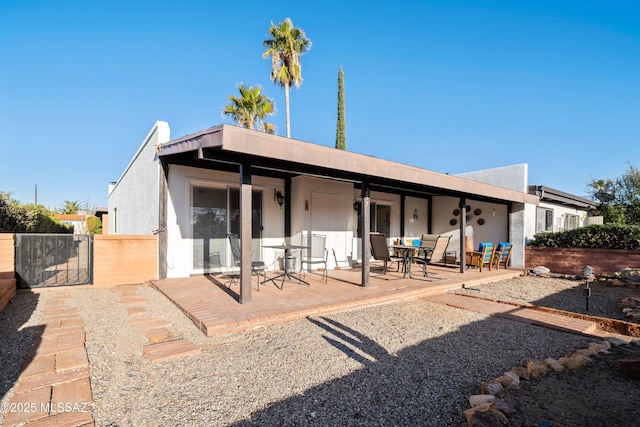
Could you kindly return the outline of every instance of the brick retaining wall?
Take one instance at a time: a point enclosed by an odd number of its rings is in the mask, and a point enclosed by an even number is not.
[[[157,237],[153,235],[94,235],[94,259],[93,284],[97,286],[109,287],[125,284],[136,284],[157,278]]]
[[[552,273],[565,274],[582,274],[582,268],[586,265],[590,265],[597,275],[610,275],[621,269],[629,267],[635,267],[640,268],[640,251],[636,250],[601,249],[563,248],[532,247],[527,246],[525,249],[525,268],[531,269],[537,266],[544,266],[550,269]]]

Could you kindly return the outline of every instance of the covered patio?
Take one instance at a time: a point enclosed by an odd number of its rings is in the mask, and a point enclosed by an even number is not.
[[[361,268],[329,271],[329,280],[325,284],[320,272],[308,273],[305,278],[311,286],[300,285],[295,280],[285,282],[282,291],[269,281],[257,290],[256,277],[252,278],[252,304],[238,304],[240,289],[238,283],[228,288],[229,278],[221,275],[207,275],[157,280],[150,283],[182,310],[207,337],[215,336],[303,318],[345,311],[412,298],[442,293],[465,286],[470,287],[481,283],[512,278],[523,274],[521,269],[482,270],[470,269],[461,275],[457,268],[434,265],[429,267],[429,277],[424,277],[420,274],[414,274],[412,278],[403,278],[402,272],[389,272],[385,275],[373,265],[368,288],[361,286]],[[272,271],[268,277],[276,275]]]
[[[211,272],[210,259],[225,258],[224,232],[199,233],[201,218],[227,215],[220,225],[223,231],[238,234],[240,239],[239,284],[229,298],[235,305],[256,302],[248,311],[256,312],[256,305],[266,298],[264,293],[255,291],[255,279],[250,275],[252,260],[262,260],[260,250],[282,244],[302,245],[304,238],[319,232],[329,239],[340,239],[338,244],[327,242],[328,249],[337,249],[339,258],[360,262],[361,269],[331,275],[333,280],[326,288],[340,282],[345,287],[376,288],[379,279],[370,269],[370,231],[381,231],[379,221],[387,223],[387,239],[418,237],[424,233],[454,233],[458,241],[449,249],[457,252],[459,260],[465,260],[467,233],[474,228],[469,222],[484,212],[487,224],[482,228],[486,241],[509,241],[513,243],[512,265],[524,266],[524,239],[521,228],[526,204],[537,204],[538,198],[526,193],[363,155],[224,125],[156,145],[162,174],[159,185],[159,278],[175,277],[168,284],[194,279],[177,278]],[[353,294],[373,298],[386,298],[387,290],[379,292],[359,289]],[[197,307],[209,304],[198,296],[187,296],[184,305]],[[220,316],[210,315],[206,328],[227,327]],[[458,284],[472,278],[465,276],[465,263],[458,263],[457,279]],[[220,191],[220,207],[207,194]],[[389,206],[383,219],[373,206]],[[268,303],[277,307],[285,291]],[[277,203],[263,203],[272,192]],[[442,284],[444,281],[423,282],[422,286]],[[294,306],[293,313],[313,308]],[[227,268],[233,267],[227,260],[220,264]],[[399,284],[404,289],[411,289],[414,285]],[[286,315],[287,311],[280,310],[274,315]],[[384,280],[385,288],[394,280]],[[485,218],[480,218],[478,224],[485,225]],[[420,210],[409,202],[420,203]],[[320,299],[311,306],[322,306]],[[276,264],[270,259],[268,265]]]

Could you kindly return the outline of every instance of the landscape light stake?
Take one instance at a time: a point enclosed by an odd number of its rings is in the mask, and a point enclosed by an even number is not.
[[[587,265],[583,268],[583,276],[585,279],[585,289],[583,289],[583,293],[586,299],[586,311],[589,311],[589,298],[591,295],[591,290],[589,287],[589,282],[590,280],[593,276],[593,270],[591,266]]]

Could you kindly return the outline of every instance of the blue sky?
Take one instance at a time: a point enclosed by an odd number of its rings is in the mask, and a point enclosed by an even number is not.
[[[263,86],[263,93],[274,99],[278,113],[272,120],[285,135],[284,94],[269,78],[270,62],[261,56],[269,24],[290,17],[314,43],[302,60],[304,84],[291,93],[291,137],[333,147],[335,143],[338,69],[342,65],[345,75],[347,150],[451,174],[521,163],[529,164],[529,183],[548,186],[583,196],[591,178],[615,178],[625,172],[628,162],[640,164],[640,4],[634,1],[470,1],[448,2],[414,1],[307,1],[294,8],[291,3],[239,1],[56,1],[0,0],[0,189],[23,203],[32,203],[38,185],[38,202],[53,209],[69,199],[106,207],[108,183],[117,180],[156,120],[168,121],[173,139],[228,121],[220,115],[229,95],[236,95],[238,83]]]

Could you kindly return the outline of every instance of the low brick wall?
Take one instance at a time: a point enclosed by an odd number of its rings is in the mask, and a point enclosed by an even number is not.
[[[582,274],[582,268],[586,265],[591,265],[596,275],[610,275],[621,269],[629,267],[635,267],[640,268],[640,251],[634,250],[596,249],[532,247],[528,246],[525,249],[525,268],[531,269],[537,266],[544,266],[550,269],[552,273],[565,274]]]
[[[157,238],[154,234],[150,236],[142,235],[94,235],[94,258],[93,285],[107,287],[125,284],[136,284],[157,278]]]
[[[15,264],[15,243],[14,234],[8,233],[0,233],[0,311],[4,308],[9,301],[16,295],[16,284],[14,268]]]
[[[0,233],[0,273],[5,272],[14,272],[15,264],[15,243],[14,234],[10,233]]]

